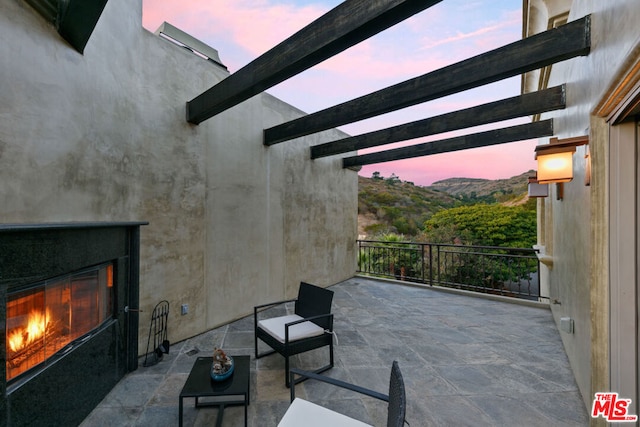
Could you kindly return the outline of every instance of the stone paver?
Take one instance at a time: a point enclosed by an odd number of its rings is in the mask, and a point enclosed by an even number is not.
[[[585,426],[589,424],[588,414],[577,387],[550,311],[545,308],[526,306],[360,277],[356,277],[331,287],[334,292],[335,329],[337,337],[335,365],[328,375],[387,393],[391,362],[397,359],[404,377],[408,400],[407,419],[412,426]],[[249,409],[249,426],[275,426],[288,407],[289,393],[284,384],[284,360],[276,354],[257,360],[253,357],[253,322],[251,316],[180,343],[172,344],[171,353],[153,367],[142,367],[125,377],[85,420],[81,426],[176,426],[178,422],[178,396],[196,356],[211,354],[215,346],[222,346],[229,354],[251,354],[251,399]],[[386,425],[384,403],[308,381],[297,386],[296,394],[377,426]],[[217,409],[209,408],[195,409],[192,399],[185,399],[184,426],[206,426],[215,424]],[[293,359],[292,366],[307,368],[324,364],[329,351],[320,349]],[[243,412],[241,407],[226,408],[223,426],[243,426]]]

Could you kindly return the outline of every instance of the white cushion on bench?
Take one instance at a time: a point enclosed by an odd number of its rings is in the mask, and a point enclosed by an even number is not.
[[[277,427],[368,427],[372,427],[362,422],[333,411],[300,398],[295,398]]]
[[[285,324],[304,319],[302,317],[295,314],[262,320],[258,322],[258,326],[282,343],[285,343]],[[305,338],[322,335],[324,333],[324,329],[309,320],[289,327],[289,341],[293,341]]]

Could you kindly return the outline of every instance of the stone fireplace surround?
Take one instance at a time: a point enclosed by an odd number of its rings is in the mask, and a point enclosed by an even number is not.
[[[113,317],[65,354],[19,383],[8,385],[6,379],[7,345],[0,345],[0,426],[27,426],[78,425],[127,372],[137,369],[138,341],[138,311],[125,310],[125,307],[138,308],[139,298],[139,262],[140,228],[145,222],[114,223],[9,224],[0,226],[0,341],[6,343],[6,308],[8,295],[16,288],[106,262],[114,262],[115,301]]]

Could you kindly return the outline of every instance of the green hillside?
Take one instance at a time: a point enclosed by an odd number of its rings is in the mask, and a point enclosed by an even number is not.
[[[426,221],[436,212],[460,206],[482,203],[489,204],[499,203],[507,205],[517,205],[527,203],[527,178],[533,173],[530,171],[508,179],[495,180],[460,178],[453,178],[439,181],[428,187],[417,186],[412,183],[403,181],[398,176],[383,177],[375,173],[372,178],[359,177],[358,225],[360,238],[371,238],[384,233],[395,233],[411,237],[420,234]]]

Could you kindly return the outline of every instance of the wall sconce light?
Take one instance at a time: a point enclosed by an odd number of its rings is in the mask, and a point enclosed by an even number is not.
[[[576,146],[584,145],[588,144],[589,140],[588,136],[582,136],[578,137],[570,138],[560,140],[556,138],[551,138],[549,144],[539,145],[535,148],[536,158],[538,163],[537,180],[539,184],[558,183],[570,182],[573,178],[573,154],[576,150]]]
[[[537,176],[533,176],[528,178],[528,196],[536,198],[539,197],[548,197],[549,192],[548,188],[548,184],[540,184],[537,179]]]

